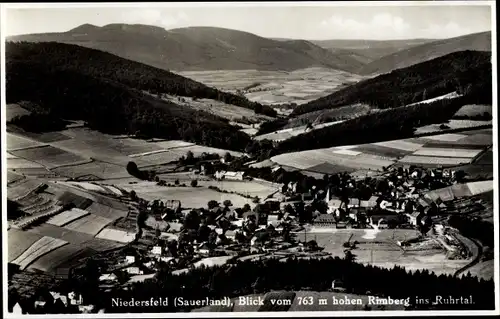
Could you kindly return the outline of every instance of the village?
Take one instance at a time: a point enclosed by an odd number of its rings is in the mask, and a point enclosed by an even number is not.
[[[238,260],[296,257],[301,258],[319,258],[330,255],[316,242],[314,233],[353,229],[363,230],[404,229],[416,229],[420,235],[416,238],[411,238],[395,243],[403,249],[433,236],[448,252],[449,258],[468,258],[471,252],[443,225],[451,202],[445,202],[440,198],[432,198],[423,195],[434,189],[458,185],[463,179],[460,172],[443,169],[424,169],[412,166],[408,168],[396,167],[388,169],[376,178],[355,179],[348,174],[342,173],[312,181],[310,176],[283,184],[280,195],[256,201],[253,210],[247,203],[242,207],[236,207],[228,200],[221,202],[211,199],[204,208],[184,209],[180,200],[163,198],[147,201],[139,198],[134,192],[130,196],[137,204],[137,209],[131,212],[118,226],[136,230],[136,237],[126,250],[129,254],[113,254],[114,258],[106,257],[107,270],[103,270],[99,278],[101,289],[111,289],[121,284],[126,290],[127,285],[153,278],[167,270],[173,274],[185,272],[196,267],[238,262]],[[227,155],[219,159],[214,155],[212,160],[201,160],[193,165],[184,165],[182,169],[203,177],[218,180],[250,180],[261,175],[237,158]],[[287,172],[280,165],[261,169],[282,181]],[[352,235],[343,243],[345,258],[352,258],[357,241],[351,241]],[[482,206],[474,202],[469,205],[469,211],[480,211]],[[157,185],[166,185],[165,181],[155,178]],[[189,163],[196,162],[188,153]],[[236,166],[242,170],[230,170]]]
[[[166,196],[152,200],[145,200],[132,190],[119,200],[128,202],[129,211],[126,216],[117,220],[108,231],[126,232],[130,238],[125,247],[104,252],[81,260],[72,267],[63,271],[63,278],[88,278],[91,267],[98,289],[106,292],[128,289],[136,283],[154,279],[169,273],[174,275],[188,272],[196,268],[235,263],[246,260],[301,258],[323,258],[333,255],[316,239],[321,234],[338,235],[343,240],[340,244],[341,257],[355,261],[357,248],[365,243],[371,245],[378,232],[394,230],[413,231],[415,236],[401,238],[383,239],[402,251],[420,250],[424,246],[439,246],[450,260],[471,258],[474,249],[467,240],[447,224],[447,218],[455,212],[471,214],[484,210],[484,206],[478,201],[470,199],[463,172],[448,169],[409,167],[389,167],[374,177],[354,177],[347,173],[311,177],[307,172],[290,171],[278,164],[257,168],[246,157],[220,156],[216,154],[202,154],[198,159],[189,153],[179,159],[171,173],[185,172],[191,176],[190,187],[196,187],[199,180],[228,181],[259,181],[278,183],[281,189],[264,199],[248,196],[251,203],[238,208],[229,200],[209,200],[205,207],[185,208],[180,200]],[[36,308],[45,309],[44,305],[78,306],[78,312],[96,312],[92,305],[85,304],[77,294],[69,299],[62,292],[51,291],[52,301],[47,295],[34,303]],[[139,175],[160,187],[187,187],[176,180],[171,184],[156,175],[157,171],[143,171]],[[438,191],[451,188],[447,197]],[[335,291],[343,289],[336,284]],[[61,303],[51,302],[60,298]]]

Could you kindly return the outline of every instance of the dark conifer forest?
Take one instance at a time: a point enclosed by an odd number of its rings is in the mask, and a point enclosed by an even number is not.
[[[398,266],[388,269],[364,265],[344,259],[330,257],[325,259],[305,259],[290,258],[285,261],[274,259],[258,261],[238,261],[234,264],[209,268],[201,267],[184,274],[173,275],[167,270],[154,278],[133,285],[130,290],[111,291],[98,298],[102,302],[101,306],[116,312],[144,312],[188,311],[190,307],[182,308],[173,306],[173,298],[182,296],[191,300],[213,299],[263,293],[275,290],[297,291],[301,290],[328,291],[331,287],[333,280],[341,282],[347,293],[371,295],[396,299],[410,298],[410,309],[418,310],[433,309],[437,310],[494,309],[494,286],[493,281],[480,280],[469,275],[459,278],[448,275],[436,275],[426,270],[408,271]],[[110,298],[121,298],[126,301],[138,296],[143,300],[161,297],[170,297],[169,307],[114,307],[110,309]],[[416,298],[434,300],[437,295],[456,298],[473,296],[474,305],[446,305],[416,304]]]

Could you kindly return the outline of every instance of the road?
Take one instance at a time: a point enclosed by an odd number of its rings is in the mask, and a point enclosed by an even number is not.
[[[457,232],[455,235],[473,254],[473,258],[472,259],[468,264],[461,268],[456,271],[454,275],[456,277],[458,277],[464,273],[469,269],[479,263],[483,254],[483,248],[482,246],[477,240],[465,237]]]

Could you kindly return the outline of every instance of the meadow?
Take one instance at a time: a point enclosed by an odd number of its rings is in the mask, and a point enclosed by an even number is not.
[[[282,71],[233,70],[215,71],[197,71],[181,72],[180,74],[187,77],[222,90],[232,92],[242,92],[249,100],[265,104],[295,103],[300,104],[310,101],[329,94],[334,91],[346,85],[360,81],[363,77],[342,71],[320,68],[308,68],[290,72]]]
[[[256,114],[253,110],[209,99],[195,99],[188,97],[177,97],[170,95],[163,95],[162,98],[182,106],[188,107],[196,110],[203,111],[216,115],[231,121],[236,121],[246,119],[252,122],[260,122],[272,119],[271,117],[260,114]]]
[[[184,187],[176,187],[158,186],[155,182],[141,181],[136,184],[129,184],[126,182],[121,184],[117,181],[115,185],[127,191],[134,190],[138,196],[147,200],[164,199],[162,200],[171,199],[180,200],[183,208],[195,208],[206,207],[208,202],[211,200],[215,200],[221,203],[225,200],[230,200],[235,207],[241,207],[247,203],[252,207],[256,206],[251,199],[246,198],[236,194],[222,193],[203,187],[196,187],[196,188],[188,186]]]
[[[445,251],[440,246],[430,243],[421,247],[417,247],[403,251],[395,242],[400,241],[407,240],[418,237],[418,231],[411,229],[390,229],[377,231],[370,229],[365,230],[355,229],[321,229],[321,227],[317,227],[306,234],[302,232],[296,234],[298,240],[302,241],[315,239],[320,247],[325,247],[324,251],[330,253],[334,256],[343,257],[345,248],[343,247],[343,243],[347,242],[352,235],[351,241],[359,241],[357,248],[352,251],[357,261],[361,263],[368,264],[385,268],[391,268],[396,265],[404,267],[409,270],[428,269],[438,274],[452,274],[457,270],[467,264],[470,260],[447,260]]]
[[[451,166],[465,165],[471,163],[481,151],[492,145],[492,135],[491,130],[478,130],[461,133],[445,134],[398,140],[389,141],[358,145],[353,145],[280,154],[270,159],[277,164],[304,170],[328,174],[336,171],[335,165],[342,169],[349,168],[345,171],[355,171],[359,170],[372,171],[382,171],[384,167],[395,165],[417,165],[426,167]]]

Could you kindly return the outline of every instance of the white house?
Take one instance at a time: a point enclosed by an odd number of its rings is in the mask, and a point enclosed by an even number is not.
[[[244,176],[244,172],[221,171],[217,171],[215,174],[216,179],[220,180],[224,179],[233,180],[243,180]]]
[[[142,272],[138,267],[129,267],[124,269],[127,273],[135,275],[138,275],[143,274],[143,270]]]
[[[203,243],[199,245],[197,250],[198,252],[198,253],[207,255],[211,252],[210,251],[209,247],[207,243]]]
[[[135,256],[126,256],[125,258],[125,262],[128,264],[135,263]]]
[[[162,253],[162,247],[160,246],[155,246],[153,247],[151,252],[156,255],[161,255]]]

